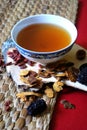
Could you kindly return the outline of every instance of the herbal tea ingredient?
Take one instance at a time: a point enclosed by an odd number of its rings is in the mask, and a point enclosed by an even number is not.
[[[47,107],[46,102],[42,99],[37,99],[36,101],[32,102],[28,108],[27,107],[28,113],[29,115],[34,116],[38,115],[38,114],[43,112]]]
[[[29,87],[36,86],[34,87],[38,86],[42,86],[41,77],[48,78],[52,76],[55,76],[58,80],[60,77],[60,82],[62,78],[69,78],[72,74],[71,70],[73,69],[69,70],[69,69],[72,68],[73,64],[74,66],[74,63],[66,61],[67,60],[59,60],[61,61],[57,61],[56,63],[47,64],[47,65],[46,67],[42,67],[40,68],[38,73],[37,73],[34,71],[29,70],[25,69],[21,70],[20,73],[20,80],[25,83],[29,85]],[[8,50],[8,57],[9,55],[12,59],[13,57],[14,62],[16,61],[15,65],[19,65],[20,61],[24,61],[24,64],[20,63],[24,66],[26,66],[26,63],[28,63],[28,60],[24,58],[24,57],[20,55],[18,51],[15,49],[13,49],[13,52],[9,52]],[[72,77],[75,77],[75,75],[74,73]],[[64,72],[62,73],[57,73],[59,72]],[[30,65],[32,66],[31,63]],[[17,55],[17,59],[16,57]]]
[[[86,54],[85,50],[81,49],[79,49],[76,53],[76,58],[79,60],[84,60],[86,58]]]
[[[77,80],[78,81],[83,84],[86,85],[87,85],[87,63],[84,63],[84,64],[80,66],[80,69]]]
[[[46,100],[42,101],[45,94],[49,99],[54,98],[56,93],[61,92],[59,91],[63,90],[64,85],[63,80],[70,80],[74,82],[76,82],[78,77],[79,70],[78,69],[74,67],[74,63],[72,62],[70,62],[64,59],[65,60],[56,61],[58,62],[48,64],[45,66],[44,66],[40,64],[38,65],[39,67],[37,68],[39,68],[38,72],[34,71],[35,70],[30,70],[27,68],[27,64],[33,67],[33,66],[38,63],[28,60],[22,56],[21,55],[16,49],[14,49],[10,52],[9,50],[8,53],[7,53],[9,57],[13,59],[13,62],[11,63],[7,63],[6,66],[8,65],[10,66],[14,64],[15,66],[19,66],[20,70],[20,75],[19,73],[20,79],[24,84],[25,85],[19,85],[18,88],[20,91],[16,95],[17,98],[21,100],[18,101],[25,103],[23,104],[27,104],[28,112],[29,113],[30,113],[29,111],[31,107],[29,107],[31,103],[36,102],[38,102],[34,104],[37,104],[39,102],[39,99],[42,99],[40,100],[41,102],[45,102],[45,106],[47,106],[47,105],[45,101]],[[43,78],[48,79],[52,76],[56,78],[56,81],[54,82],[44,83],[42,79]],[[36,115],[38,114],[36,113],[41,114],[37,112],[34,114],[30,114],[32,115]],[[42,112],[46,109],[42,110],[40,111]],[[40,107],[41,109],[41,106],[37,106]],[[7,112],[9,110],[8,108]],[[29,104],[27,103],[30,102]]]
[[[61,105],[62,103],[64,107],[66,109],[75,109],[75,105],[71,103],[67,100],[64,99],[60,101]]]

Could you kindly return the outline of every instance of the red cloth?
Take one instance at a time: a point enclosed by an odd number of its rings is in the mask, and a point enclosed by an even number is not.
[[[76,25],[78,32],[78,36],[76,42],[78,44],[87,49],[87,0],[79,0],[78,12],[77,16]]]
[[[72,88],[66,88],[60,93],[62,94],[58,95],[57,101],[55,106],[53,115],[50,125],[50,130],[86,130],[87,128],[87,92],[86,92]],[[76,25],[78,32],[78,36],[76,42],[78,44],[87,49],[87,0],[79,0],[79,5],[78,12],[77,16]],[[65,109],[63,106],[60,102],[62,99],[66,99],[67,100],[76,106],[76,108],[74,109]]]
[[[86,130],[87,128],[87,93],[79,90],[76,90],[72,88],[68,89],[67,87],[65,92],[64,90],[60,95],[58,95],[57,101],[55,106],[53,115],[50,125],[50,130]],[[76,106],[76,108],[74,109],[65,109],[63,105],[59,102],[63,99],[66,99],[67,100]]]

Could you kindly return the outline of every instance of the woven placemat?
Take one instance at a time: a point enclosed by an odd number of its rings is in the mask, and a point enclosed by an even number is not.
[[[72,21],[74,23],[75,21],[77,9],[78,0],[0,0],[0,44],[2,44],[10,35],[10,33],[11,29],[16,22],[21,19],[27,16],[33,15],[36,14],[47,13],[60,15],[65,17]]]
[[[15,84],[11,78],[9,77],[4,68],[0,68],[0,130],[48,130],[51,117],[56,100],[56,95],[55,97],[51,99],[44,95],[43,99],[44,98],[49,106],[49,107],[46,112],[42,116],[34,117],[27,115],[26,109],[29,104],[29,102],[25,104],[26,103],[20,103],[18,99],[16,97],[16,93],[20,91]],[[0,45],[1,47],[2,43],[10,37],[10,32],[15,23],[19,20],[27,16],[44,13],[45,14],[47,13],[60,15],[65,17],[72,21],[73,23],[75,22],[78,4],[78,0],[0,0]],[[11,102],[11,110],[10,112],[6,112],[4,106],[5,108],[5,102],[8,100],[12,101]]]

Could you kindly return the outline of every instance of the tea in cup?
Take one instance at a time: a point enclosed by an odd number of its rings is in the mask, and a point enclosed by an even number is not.
[[[77,35],[77,30],[74,24],[67,19],[60,16],[49,14],[38,14],[40,15],[35,15],[27,17],[21,20],[15,24],[11,32],[11,37],[13,41],[13,42],[20,53],[25,57],[31,60],[42,63],[42,64],[46,64],[52,62],[54,62],[63,57],[66,53],[70,51],[76,39]]]

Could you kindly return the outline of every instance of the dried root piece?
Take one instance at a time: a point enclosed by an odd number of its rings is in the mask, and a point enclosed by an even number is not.
[[[28,75],[29,71],[30,70],[25,69],[20,71],[20,76],[24,76]]]
[[[48,89],[44,89],[46,90],[44,91],[47,96],[47,97],[52,98],[54,97],[54,93],[52,88],[46,88]]]
[[[40,69],[39,72],[39,76],[45,78],[50,78],[52,74],[52,72],[48,70],[42,69]]]
[[[75,105],[64,99],[60,101],[61,105],[62,103],[64,107],[66,109],[75,109]]]
[[[63,73],[58,73],[57,72],[56,77],[61,77],[59,78],[66,77],[66,73],[65,72]]]
[[[20,92],[22,93],[18,93],[16,96],[22,100],[20,101],[26,101],[27,100],[27,96],[34,96],[41,97],[41,94],[40,93],[32,92]]]
[[[73,82],[76,82],[78,75],[78,71],[79,73],[78,69],[77,69],[73,67],[69,68],[68,68],[66,72],[66,77]]]
[[[54,70],[60,66],[61,65],[66,63],[66,60],[61,60],[59,61],[60,60],[57,61],[52,63],[48,63],[46,66],[46,68],[47,68],[54,71]]]
[[[20,80],[24,83],[28,85],[30,86],[28,87],[32,87],[34,85],[30,85],[30,84],[27,78],[26,78],[22,76],[20,76]]]
[[[20,73],[20,80],[24,83],[28,85],[30,87],[37,88],[41,88],[43,84],[41,78],[38,77],[38,74],[34,71],[29,70],[25,69],[26,70],[21,70]]]
[[[58,81],[54,83],[53,86],[54,91],[59,92],[64,89],[61,87],[65,84],[64,83],[60,81]]]
[[[40,98],[41,94],[40,93],[32,92],[22,92],[20,93],[19,93],[15,96],[19,97],[26,96],[30,96],[34,95],[35,96],[39,96]]]

